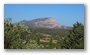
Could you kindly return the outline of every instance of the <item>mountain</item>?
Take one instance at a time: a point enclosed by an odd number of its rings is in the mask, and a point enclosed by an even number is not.
[[[26,20],[20,21],[20,23],[25,25],[29,27],[38,28],[66,28],[67,30],[67,27],[63,26],[54,19],[54,17],[49,17],[47,18],[39,18],[32,20]]]

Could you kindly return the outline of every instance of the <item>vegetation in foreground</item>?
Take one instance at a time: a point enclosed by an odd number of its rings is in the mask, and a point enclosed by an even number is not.
[[[51,29],[41,28],[35,29],[37,28],[29,28],[26,26],[19,24],[21,23],[12,24],[11,19],[5,19],[4,22],[4,48],[7,49],[84,49],[84,25],[80,23],[76,22],[78,23],[73,24],[73,28],[69,30],[67,29]]]

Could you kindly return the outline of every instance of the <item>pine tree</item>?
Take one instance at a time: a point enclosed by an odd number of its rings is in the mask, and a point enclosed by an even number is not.
[[[52,37],[50,37],[49,48],[52,49],[53,48]]]
[[[60,46],[60,38],[61,37],[57,36],[57,44],[56,48],[58,49],[62,48]]]
[[[70,30],[68,35],[63,41],[63,43],[62,48],[73,49],[83,49],[84,47],[84,28],[83,24],[76,22],[78,23],[74,24],[72,30]]]

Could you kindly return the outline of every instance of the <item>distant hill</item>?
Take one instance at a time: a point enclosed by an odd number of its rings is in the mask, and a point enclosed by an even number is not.
[[[32,28],[62,28],[67,29],[72,27],[64,26],[63,26],[54,19],[56,18],[50,17],[46,18],[39,18],[32,20],[24,20],[20,21],[20,23]]]

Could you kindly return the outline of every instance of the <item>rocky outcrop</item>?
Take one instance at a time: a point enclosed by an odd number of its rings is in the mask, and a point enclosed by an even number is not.
[[[61,26],[62,25],[58,23],[55,19],[56,18],[50,17],[48,18],[39,18],[32,20],[28,20],[30,21],[24,20],[20,22],[20,23],[30,27],[39,28],[60,28]]]

